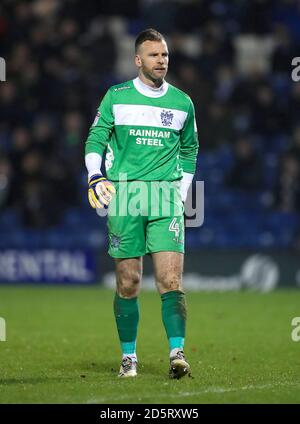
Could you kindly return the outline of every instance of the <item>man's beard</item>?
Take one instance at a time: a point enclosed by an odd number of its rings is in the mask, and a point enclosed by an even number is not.
[[[156,76],[153,71],[148,69],[149,68],[142,68],[142,71],[146,78],[147,78],[154,82],[163,82],[163,81],[165,77],[166,73],[165,72],[163,76]]]

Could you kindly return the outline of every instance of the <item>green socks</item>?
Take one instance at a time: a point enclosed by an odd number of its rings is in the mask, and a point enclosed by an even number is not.
[[[187,311],[186,306],[185,294],[178,290],[165,293],[161,295],[162,303],[162,318],[163,322],[166,332],[168,338],[170,351],[174,349],[179,349],[183,351],[185,334],[186,316]]]
[[[137,330],[139,318],[139,310],[138,299],[137,297],[129,299],[121,298],[116,292],[114,300],[114,310],[115,318],[123,355],[135,355],[136,351],[136,346]]]
[[[162,318],[168,339],[169,343],[170,352],[175,349],[183,350],[184,345],[186,318],[186,307],[185,294],[178,290],[174,291],[171,291],[161,295],[162,303]],[[136,356],[136,346],[137,330],[139,318],[139,310],[138,299],[137,297],[129,299],[121,298],[116,292],[114,300],[114,313],[122,351],[123,355]]]

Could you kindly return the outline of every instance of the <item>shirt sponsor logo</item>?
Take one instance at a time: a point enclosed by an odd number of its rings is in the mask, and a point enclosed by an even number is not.
[[[150,130],[142,129],[130,129],[129,131],[129,135],[147,137],[166,138],[170,138],[170,131],[164,131],[156,130],[148,129]]]
[[[136,144],[163,147],[164,145],[162,141],[162,139],[169,139],[170,137],[170,131],[152,130],[153,129],[146,130],[148,129],[130,129],[129,131],[129,135],[134,136],[139,136],[141,137],[136,137]]]

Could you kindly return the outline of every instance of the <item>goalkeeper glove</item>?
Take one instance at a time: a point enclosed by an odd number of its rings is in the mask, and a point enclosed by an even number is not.
[[[116,193],[115,186],[114,188],[113,184],[100,174],[95,174],[90,178],[89,182],[88,197],[90,205],[94,208],[107,208],[109,203],[112,199],[112,195]]]

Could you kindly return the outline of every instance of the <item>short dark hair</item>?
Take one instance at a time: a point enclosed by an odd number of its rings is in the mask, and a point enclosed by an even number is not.
[[[152,28],[148,28],[139,33],[135,41],[135,51],[136,53],[140,45],[144,42],[148,40],[151,41],[165,41],[165,39],[163,35],[156,30]]]

